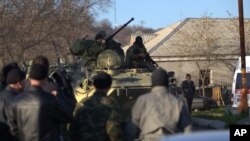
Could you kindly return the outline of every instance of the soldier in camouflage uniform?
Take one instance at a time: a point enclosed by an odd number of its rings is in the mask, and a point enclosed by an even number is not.
[[[96,66],[96,61],[98,57],[99,54],[106,49],[106,44],[105,39],[106,35],[105,32],[102,31],[97,34],[95,38],[95,42],[93,42],[89,47],[88,46],[84,52],[82,57],[84,66],[87,66],[91,68],[95,68]]]
[[[157,64],[156,63],[149,55],[143,43],[142,37],[138,36],[137,36],[134,43],[133,44],[127,51],[126,54],[125,66],[129,68],[146,68],[152,71],[156,68]]]
[[[124,58],[124,52],[121,48],[121,44],[113,40],[112,35],[107,38],[106,37],[106,33],[105,31],[101,31],[97,34],[96,35],[95,40],[91,40],[81,39],[76,40],[73,45],[69,49],[72,54],[77,56],[81,56],[82,62],[85,69],[90,70],[95,69],[97,66],[97,59],[100,53],[108,49],[113,51],[117,53],[122,59],[123,62]]]
[[[122,140],[121,129],[121,125],[122,119],[121,112],[118,105],[111,97],[107,97],[106,93],[107,93],[112,83],[112,79],[111,76],[104,72],[97,74],[93,79],[93,83],[96,89],[96,90],[93,96],[80,102],[80,105],[76,111],[74,119],[71,125],[69,130],[72,141],[118,141]]]

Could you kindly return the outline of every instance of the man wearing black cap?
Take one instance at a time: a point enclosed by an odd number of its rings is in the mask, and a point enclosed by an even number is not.
[[[0,140],[7,141],[17,140],[17,138],[16,138],[10,134],[9,129],[7,122],[9,115],[9,106],[12,100],[21,92],[22,92],[25,84],[25,73],[23,72],[19,69],[13,69],[8,73],[6,81],[7,86],[4,91],[3,90],[0,94]]]
[[[48,72],[44,66],[40,64],[35,64],[31,66],[31,69],[29,74],[30,84],[25,87],[24,91],[17,96],[13,100],[10,106],[9,124],[11,133],[19,138],[20,141],[38,141],[42,140],[51,141],[58,141],[60,132],[60,123],[69,123],[72,119],[72,115],[67,114],[60,106],[55,96],[54,96],[47,92],[43,90],[43,86],[46,82],[47,75]]]
[[[119,108],[116,102],[111,98],[106,95],[112,84],[112,79],[110,75],[104,72],[102,72],[98,74],[93,78],[93,84],[96,90],[94,94],[90,98],[86,99],[80,103],[81,105],[77,110],[73,121],[70,128],[70,135],[72,141],[122,141],[121,130],[121,117]]]
[[[20,69],[17,63],[15,62],[11,63],[10,63],[2,67],[4,68],[1,69],[0,76],[0,91],[4,90],[7,85],[7,81],[6,83],[7,79],[7,76],[9,72],[13,69]]]
[[[186,106],[182,100],[178,99],[172,94],[168,93],[168,76],[166,71],[162,69],[156,69],[152,75],[152,84],[153,88],[152,88],[151,92],[141,96],[137,99],[135,104],[132,109],[132,121],[140,130],[139,138],[144,141],[155,141],[160,139],[164,135],[168,134],[172,134],[178,131],[187,132],[191,131],[191,119],[188,110]]]
[[[132,46],[127,50],[126,55],[125,66],[129,68],[146,68],[150,70],[151,71],[153,71],[157,65],[157,64],[150,56],[145,47],[143,43],[143,40],[141,36],[137,36]]]

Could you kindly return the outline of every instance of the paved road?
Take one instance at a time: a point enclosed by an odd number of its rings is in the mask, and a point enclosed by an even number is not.
[[[193,126],[193,132],[202,131],[214,130],[218,130],[217,129],[213,129],[205,127],[197,126]]]

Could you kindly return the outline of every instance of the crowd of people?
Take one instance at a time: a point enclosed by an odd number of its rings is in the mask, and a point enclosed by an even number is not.
[[[156,63],[151,59],[144,46],[141,37],[137,37],[134,44],[128,51],[126,65],[128,68],[139,67],[144,67],[152,71],[152,88],[150,92],[139,97],[136,101],[131,110],[131,117],[129,121],[124,121],[120,105],[111,97],[107,96],[107,93],[111,87],[112,83],[112,77],[107,73],[103,71],[96,74],[93,78],[93,85],[95,89],[93,96],[82,100],[77,105],[67,104],[60,99],[61,91],[59,91],[60,86],[50,81],[49,80],[49,60],[44,56],[37,56],[34,60],[28,72],[23,72],[16,63],[10,63],[3,67],[1,73],[0,110],[0,140],[3,141],[93,141],[126,141],[139,139],[145,141],[154,141],[159,140],[163,135],[174,134],[180,132],[188,133],[192,131],[191,116],[190,117],[193,96],[194,92],[194,84],[189,73],[186,75],[186,79],[182,84],[185,100],[175,95],[170,90],[175,81],[172,81],[173,74],[168,72],[164,69],[156,67]],[[99,33],[95,40],[104,40],[104,35]],[[95,50],[94,56],[103,49]],[[102,45],[104,41],[98,41],[98,45]],[[171,74],[171,84],[169,82]]]
[[[42,140],[51,141],[59,141],[63,136],[62,127],[66,124],[71,122],[73,118],[72,111],[73,113],[73,109],[61,104],[61,102],[58,98],[58,91],[56,85],[49,81],[48,80],[49,67],[49,63],[47,58],[43,56],[37,56],[33,61],[33,63],[28,73],[27,74],[20,69],[16,63],[12,63],[7,65],[2,68],[1,75],[2,73],[1,85],[2,89],[0,93],[0,140],[3,141],[13,141],[11,140],[30,141]]]

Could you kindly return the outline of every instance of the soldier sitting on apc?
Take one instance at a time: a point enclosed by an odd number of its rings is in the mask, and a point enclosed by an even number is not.
[[[125,66],[129,68],[146,68],[152,71],[157,67],[157,63],[150,57],[143,43],[142,37],[141,36],[137,36],[134,43],[133,44],[127,51],[126,54]]]
[[[99,32],[95,37],[95,41],[89,46],[88,46],[84,52],[82,57],[84,66],[89,66],[87,67],[95,68],[96,66],[96,61],[98,57],[99,54],[106,49],[105,34],[105,32]]]

